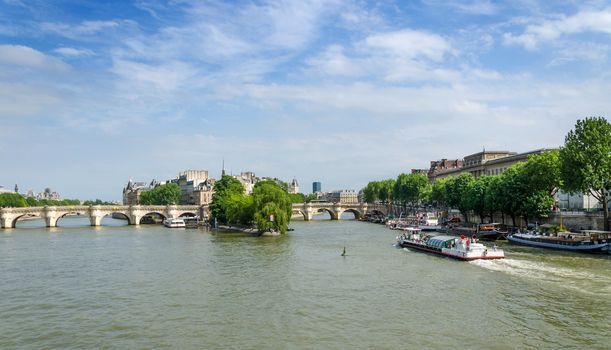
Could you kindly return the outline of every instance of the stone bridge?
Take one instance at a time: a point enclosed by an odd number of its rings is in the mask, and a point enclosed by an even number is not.
[[[15,228],[16,222],[22,218],[42,218],[45,222],[47,227],[56,227],[58,219],[70,215],[89,216],[91,226],[100,226],[103,217],[114,214],[120,214],[125,217],[130,225],[139,225],[142,218],[149,214],[158,214],[165,218],[175,218],[181,216],[197,216],[204,217],[208,210],[208,206],[186,205],[150,205],[114,206],[98,205],[93,206],[55,206],[35,207],[13,208],[0,208],[0,228],[8,229]]]
[[[330,215],[332,220],[339,220],[344,212],[352,212],[357,220],[367,214],[377,214],[387,216],[387,209],[384,205],[361,203],[348,204],[346,203],[320,202],[311,202],[309,203],[299,203],[293,204],[293,214],[298,214],[302,215],[305,221],[311,221],[315,213],[322,212],[328,212]]]

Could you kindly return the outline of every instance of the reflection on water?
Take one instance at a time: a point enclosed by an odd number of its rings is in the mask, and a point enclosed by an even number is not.
[[[395,233],[378,225],[358,222],[321,220],[292,222],[295,229],[288,236],[260,238],[242,234],[165,228],[161,226],[112,226],[126,223],[108,218],[104,227],[87,227],[89,218],[66,218],[58,229],[35,228],[34,221],[19,222],[22,228],[0,232],[0,349],[9,348],[321,348],[443,348],[452,347],[485,349],[528,348],[608,348],[608,326],[611,322],[611,257],[544,251],[505,244],[506,260],[462,262],[393,247]],[[340,256],[346,246],[347,257]]]

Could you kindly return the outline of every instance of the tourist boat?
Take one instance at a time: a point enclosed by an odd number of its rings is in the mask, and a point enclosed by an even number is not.
[[[487,224],[480,224],[478,228],[476,236],[480,240],[489,241],[493,241],[501,239],[506,239],[508,232],[506,229],[501,229],[501,224],[497,223],[491,223]]]
[[[164,226],[170,228],[185,228],[186,226],[185,222],[183,219],[179,218],[171,218],[163,221]]]
[[[482,259],[500,259],[504,258],[504,251],[495,247],[489,248],[478,242],[476,238],[467,238],[463,235],[459,237],[442,235],[436,236],[427,235],[423,236],[420,228],[410,228],[402,235],[397,237],[397,243],[400,247],[419,250],[420,251],[446,256],[464,261]]]
[[[580,233],[582,234],[571,233],[545,234],[533,232],[511,234],[507,236],[508,242],[536,247],[556,249],[579,252],[596,253],[602,252],[603,253],[611,251],[611,234],[606,233],[588,234]]]

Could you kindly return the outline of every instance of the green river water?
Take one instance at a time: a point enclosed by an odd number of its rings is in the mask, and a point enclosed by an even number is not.
[[[253,237],[238,233],[221,233],[203,230],[168,229],[160,226],[119,226],[121,222],[105,218],[106,227],[87,227],[88,218],[62,219],[58,228],[48,229],[35,222],[20,222],[18,229],[0,231],[0,349],[441,349],[454,348],[491,349],[611,349],[611,255],[582,255],[503,244],[507,259],[494,261],[463,262],[393,247],[396,233],[381,225],[351,221],[295,221],[291,225],[295,230],[282,237]],[[348,256],[340,256],[345,245]]]

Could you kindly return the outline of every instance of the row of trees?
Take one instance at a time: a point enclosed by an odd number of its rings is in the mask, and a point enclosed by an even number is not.
[[[294,196],[289,195],[285,187],[274,181],[261,181],[256,184],[251,195],[245,194],[243,185],[233,177],[225,176],[215,183],[213,197],[210,206],[211,222],[215,220],[222,224],[248,226],[255,225],[260,232],[271,229],[278,231],[283,234],[287,231],[291,216],[293,200],[303,200]]]
[[[25,197],[17,193],[0,193],[0,207],[27,207],[52,206],[65,206],[80,205],[81,203],[79,200],[71,199],[56,200],[38,199],[30,197]]]
[[[162,185],[158,186],[150,190],[143,191],[140,196],[139,203],[143,205],[173,205],[178,204],[181,196],[181,190],[178,184],[172,183]]]
[[[516,164],[499,175],[474,178],[466,173],[459,176],[440,179],[430,186],[423,174],[401,174],[395,179],[369,182],[363,190],[364,201],[401,204],[404,208],[425,205],[458,209],[466,218],[469,211],[478,214],[482,221],[498,212],[511,217],[515,226],[517,216],[528,220],[547,216],[555,202],[554,195],[559,188],[571,193],[581,192],[592,194],[603,206],[605,230],[609,230],[608,205],[611,186],[611,125],[606,119],[598,117],[578,120],[574,129],[566,135],[564,148],[530,156],[528,161]]]

